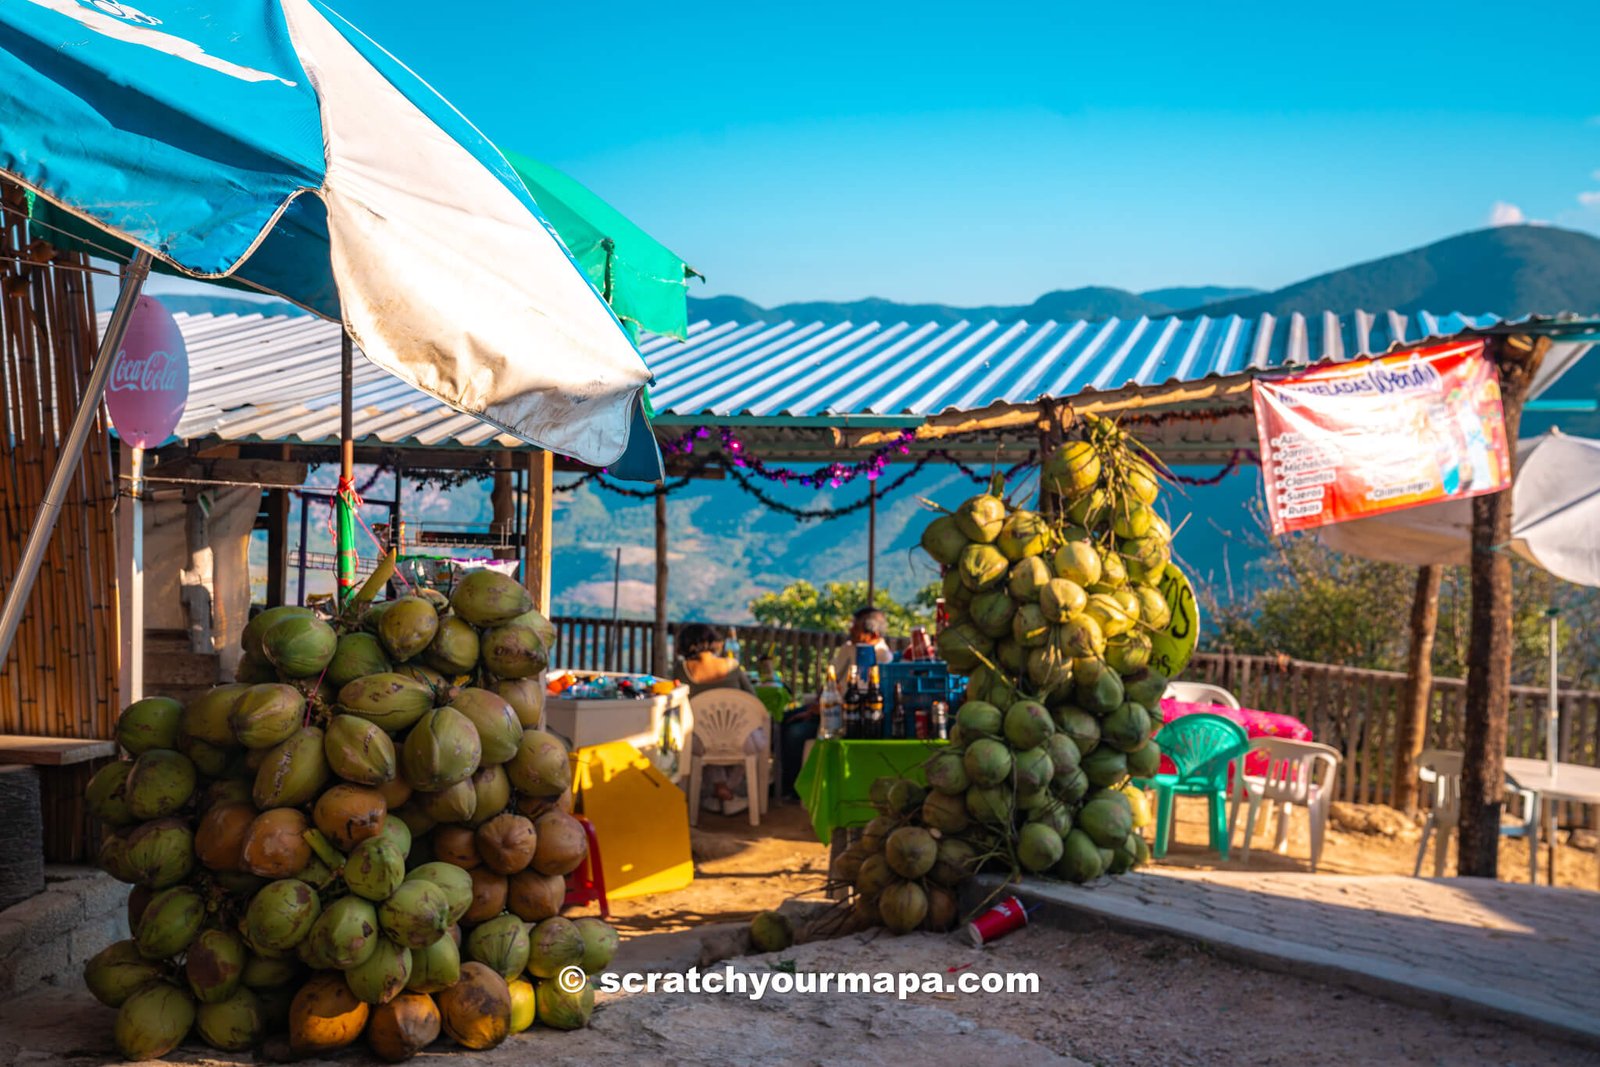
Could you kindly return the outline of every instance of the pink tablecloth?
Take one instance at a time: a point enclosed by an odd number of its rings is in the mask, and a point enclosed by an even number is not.
[[[1206,713],[1221,715],[1243,726],[1250,738],[1272,736],[1301,741],[1314,741],[1312,731],[1300,721],[1290,716],[1251,709],[1234,710],[1225,706],[1163,699],[1160,706],[1163,723],[1191,714]],[[1267,762],[1264,754],[1254,752],[1246,760],[1246,774],[1260,776],[1266,774]],[[1161,770],[1166,774],[1174,771],[1170,761],[1163,757]]]

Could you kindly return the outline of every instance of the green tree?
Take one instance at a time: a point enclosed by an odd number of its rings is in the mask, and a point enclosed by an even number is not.
[[[774,593],[764,594],[750,601],[749,610],[759,623],[770,626],[845,633],[855,611],[867,603],[867,586],[865,581],[828,581],[820,590],[809,581],[799,580]],[[915,625],[932,625],[933,601],[937,594],[938,582],[918,592],[913,605],[903,605],[879,589],[874,598],[875,606],[886,613],[891,635],[904,636]]]

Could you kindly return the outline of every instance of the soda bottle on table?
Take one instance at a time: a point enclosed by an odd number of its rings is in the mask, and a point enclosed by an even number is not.
[[[849,670],[847,681],[842,697],[842,721],[843,725],[842,736],[847,738],[864,736],[862,728],[863,692],[861,688],[858,668],[852,664]]]
[[[941,740],[948,740],[948,702],[941,700],[935,700],[932,704],[931,715],[934,737]]]
[[[866,736],[880,739],[886,737],[884,707],[884,702],[880,684],[879,668],[874,666],[870,669],[868,685],[863,697],[864,732]]]
[[[919,625],[912,628],[910,635],[910,642],[904,658],[908,661],[927,661],[935,658],[925,627]]]
[[[844,736],[843,705],[835,669],[830,665],[828,669],[826,681],[819,697],[819,739],[832,739]]]

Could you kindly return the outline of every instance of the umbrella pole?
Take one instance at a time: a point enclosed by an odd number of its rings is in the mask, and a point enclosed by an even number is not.
[[[121,346],[133,311],[151,267],[152,254],[139,249],[126,268],[118,298],[101,341],[81,399],[65,439],[61,443],[58,458],[14,575],[9,582],[0,616],[0,668],[5,663],[13,643],[71,481],[80,464],[83,449],[98,414],[113,364]]]
[[[341,468],[336,501],[337,606],[343,606],[356,587],[355,507],[355,493],[353,481],[353,342],[347,331],[341,331]]]

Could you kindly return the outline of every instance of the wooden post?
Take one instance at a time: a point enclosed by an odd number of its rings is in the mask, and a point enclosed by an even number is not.
[[[1409,815],[1417,810],[1418,785],[1416,775],[1416,761],[1424,746],[1432,686],[1431,658],[1435,640],[1438,611],[1438,601],[1443,567],[1437,563],[1418,568],[1410,625],[1410,642],[1405,690],[1398,723],[1393,793],[1394,806]]]
[[[652,640],[651,673],[657,677],[668,677],[671,673],[667,637],[667,605],[669,572],[668,551],[667,496],[664,487],[658,487],[654,496],[655,514],[655,568],[654,617]]]
[[[532,593],[536,608],[548,617],[551,610],[551,565],[553,454],[546,450],[531,450],[526,453],[528,476],[527,512],[524,584]]]
[[[877,495],[876,480],[869,480],[868,519],[867,593],[865,606],[872,607],[875,602],[875,575]]]
[[[512,480],[511,452],[501,452],[494,455],[494,468],[491,495],[492,517],[491,532],[501,539],[503,547],[496,546],[493,551],[494,559],[515,559],[518,550],[511,538],[511,532],[515,524],[515,507]]]
[[[191,653],[210,653],[215,651],[213,632],[213,602],[214,574],[212,550],[209,541],[207,509],[201,504],[198,491],[191,487],[184,495],[186,509],[185,524],[188,566],[180,571],[180,594],[187,618]]]
[[[142,449],[133,449],[124,442],[120,447],[120,469],[130,475],[124,495],[119,495],[116,532],[119,602],[119,698],[121,707],[143,698],[144,672],[143,538],[142,481]]]
[[[267,534],[267,578],[264,603],[269,607],[281,606],[287,602],[288,571],[288,530],[290,499],[288,489],[271,489],[266,492]],[[289,460],[289,446],[280,446],[280,459]]]
[[[1458,875],[1496,878],[1502,800],[1504,793],[1504,760],[1507,731],[1512,643],[1512,592],[1511,557],[1505,547],[1511,538],[1512,494],[1510,490],[1472,498],[1471,615],[1465,709],[1462,786],[1459,832]],[[1491,342],[1490,356],[1498,363],[1507,446],[1512,450],[1513,469],[1523,403],[1532,378],[1550,345],[1549,339],[1518,335]]]

